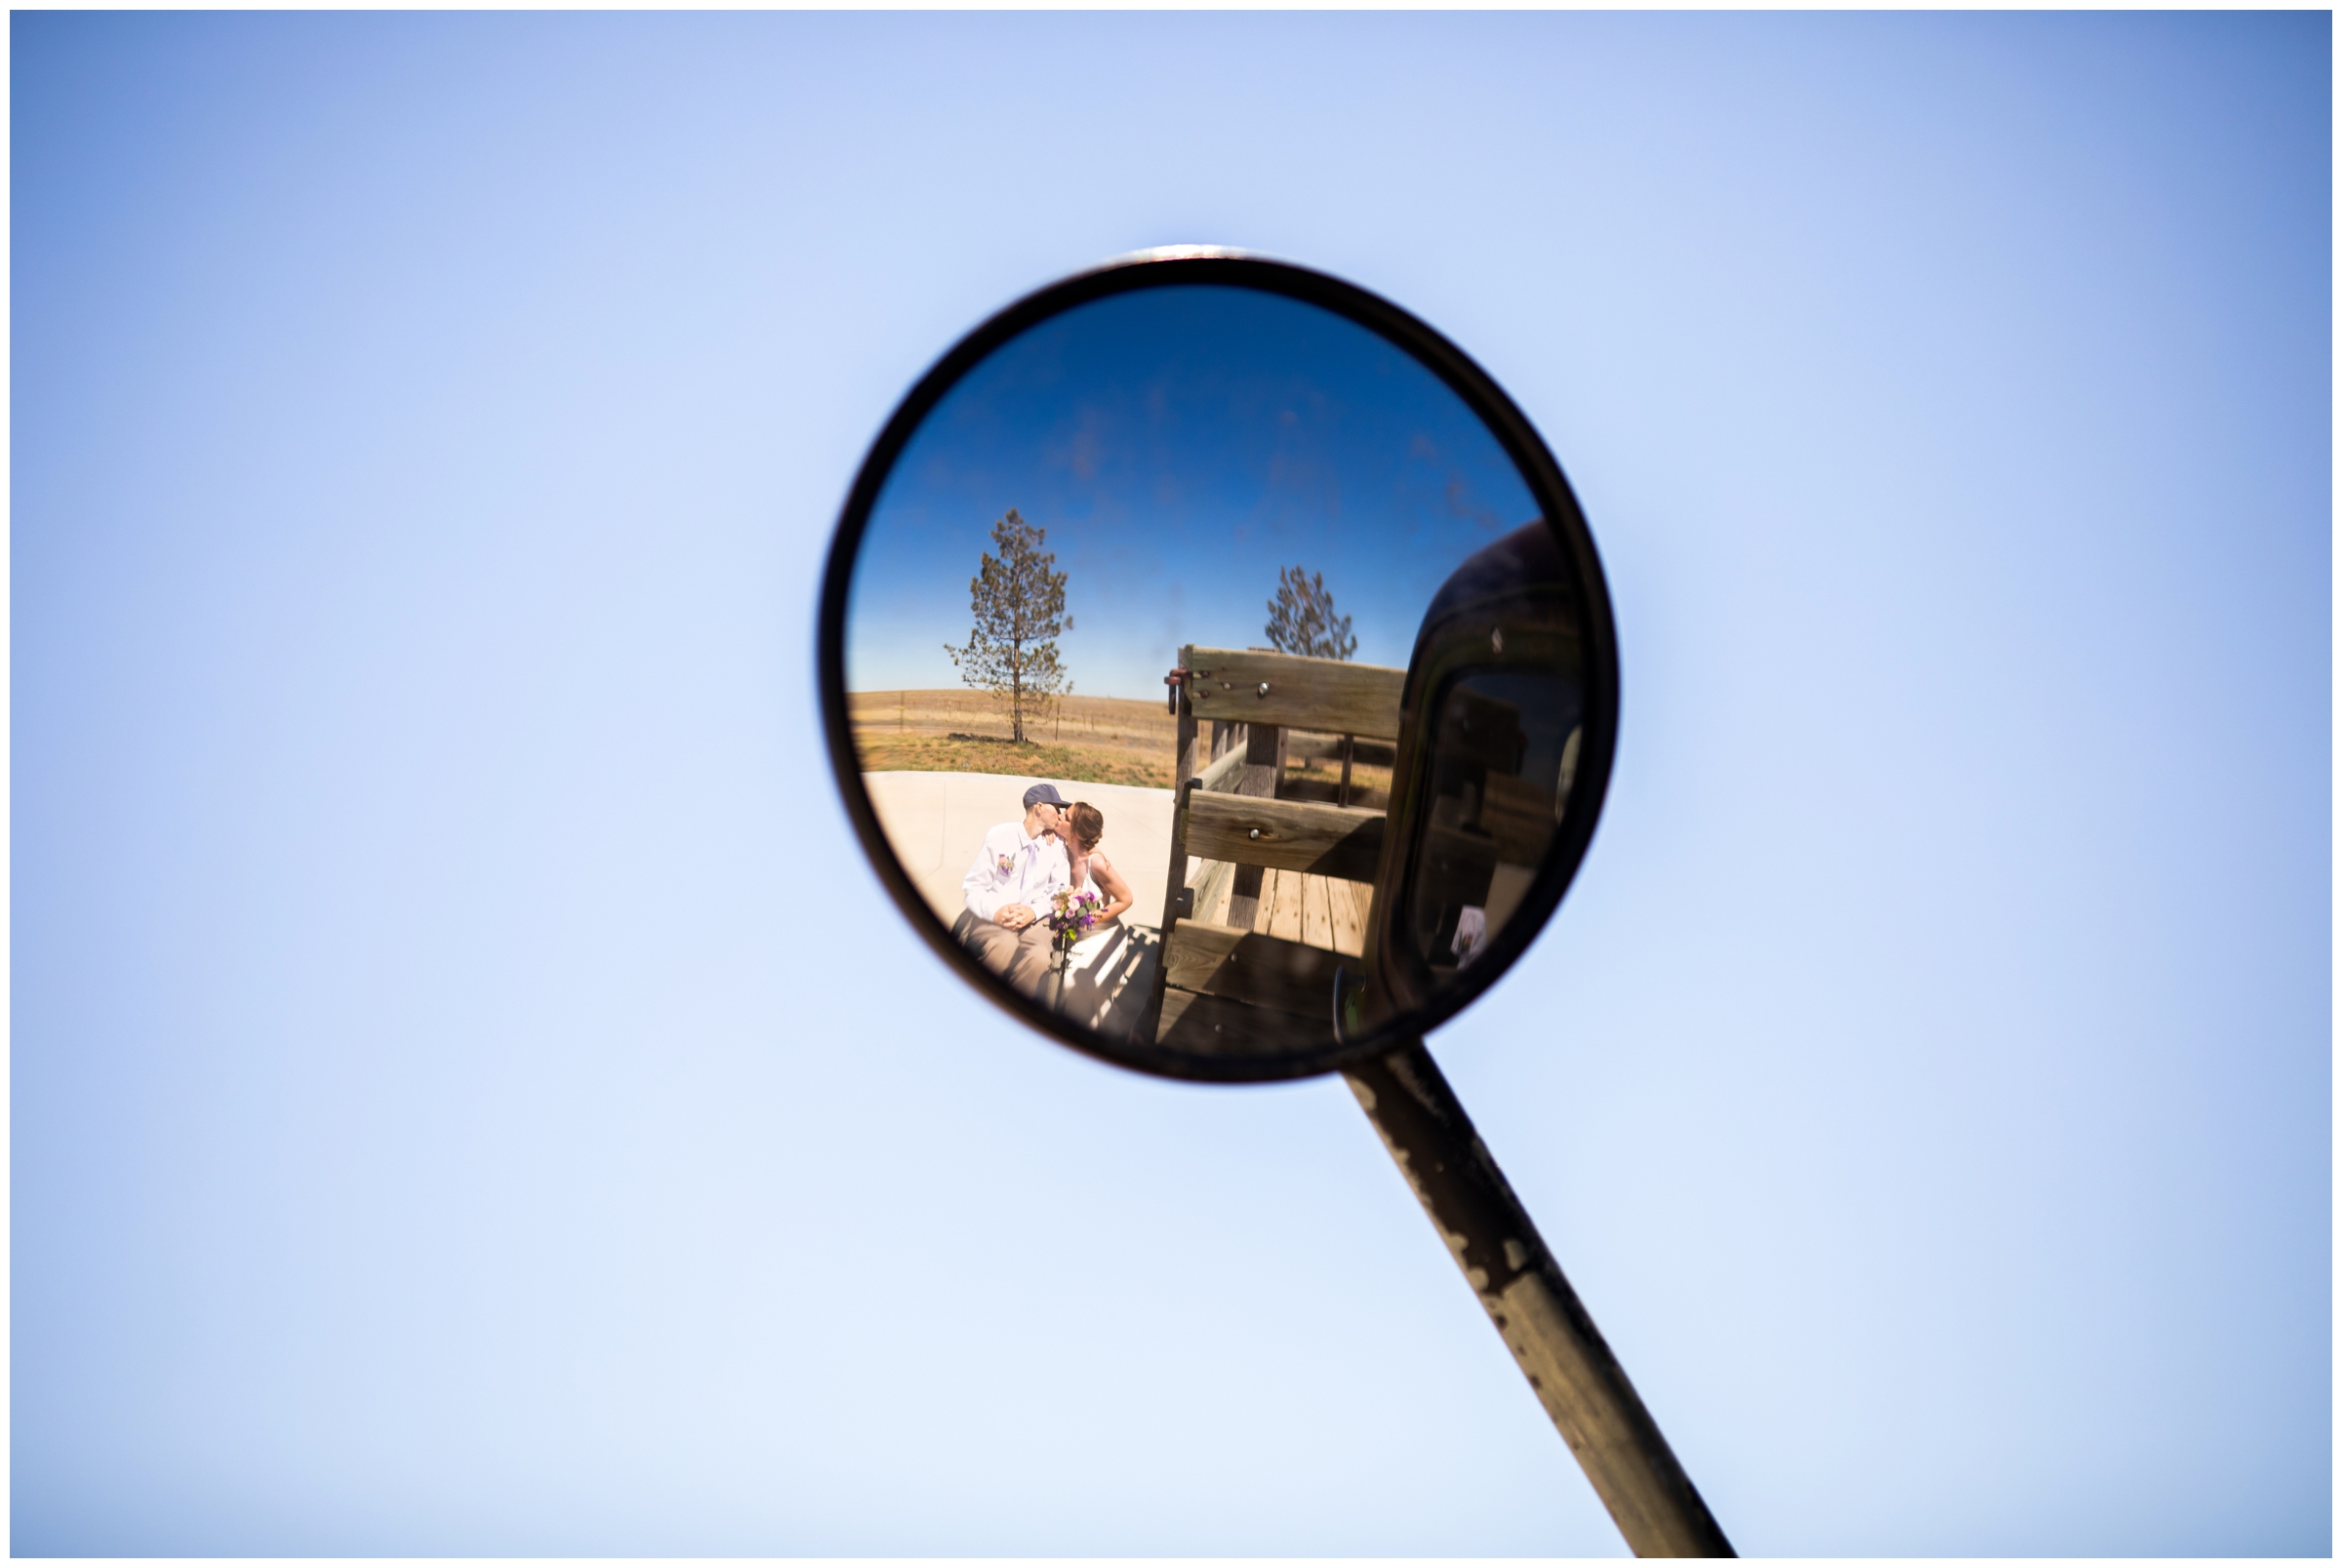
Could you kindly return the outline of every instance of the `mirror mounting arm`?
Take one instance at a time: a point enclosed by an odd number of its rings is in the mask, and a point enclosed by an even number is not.
[[[1415,1040],[1343,1072],[1351,1087],[1632,1549],[1639,1556],[1730,1557],[1734,1552],[1423,1044]]]

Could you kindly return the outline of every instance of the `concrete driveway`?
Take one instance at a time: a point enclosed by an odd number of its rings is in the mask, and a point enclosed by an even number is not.
[[[962,907],[961,882],[976,859],[986,832],[996,824],[1022,820],[1024,791],[1034,783],[1052,783],[1069,801],[1087,801],[1104,813],[1106,829],[1101,848],[1131,886],[1136,904],[1125,919],[1131,924],[1158,929],[1162,918],[1173,803],[1171,790],[1016,776],[918,771],[864,773],[863,779],[896,855],[939,919],[949,925]]]

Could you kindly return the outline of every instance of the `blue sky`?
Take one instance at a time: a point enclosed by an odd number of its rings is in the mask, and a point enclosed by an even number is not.
[[[1423,613],[1448,575],[1472,553],[1539,514],[1525,485],[1493,436],[1436,376],[1375,335],[1312,304],[1245,290],[1187,286],[1113,297],[1057,317],[989,355],[935,409],[903,455],[873,509],[854,583],[847,657],[850,689],[959,686],[944,644],[967,641],[972,579],[1006,509],[1040,528],[1068,580],[1062,658],[1079,693],[1154,699],[1180,646],[1261,647],[1280,569],[1301,566],[1323,580],[1337,613],[1349,616],[1360,662],[1404,667]]]
[[[1444,331],[1512,392],[1569,471],[1604,555],[1622,642],[1622,738],[1606,814],[1565,905],[1514,972],[1430,1043],[1722,1524],[1749,1553],[2311,1553],[2331,1548],[2331,23],[2279,15],[17,15],[12,18],[12,1545],[18,1552],[1598,1553],[1619,1541],[1344,1088],[1184,1089],[1083,1061],[979,1008],[897,923],[849,834],[816,737],[812,610],[828,536],[862,453],[910,383],[970,326],[1041,283],[1144,245],[1219,242],[1288,256],[1381,292]]]

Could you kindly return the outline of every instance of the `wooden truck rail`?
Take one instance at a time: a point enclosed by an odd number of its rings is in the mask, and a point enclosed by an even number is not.
[[[1404,670],[1282,654],[1189,646],[1170,679],[1178,715],[1175,801],[1156,996],[1148,1013],[1156,1041],[1215,1052],[1289,1048],[1295,1033],[1319,1034],[1330,1016],[1336,973],[1346,961],[1355,974],[1365,947],[1385,824],[1388,788],[1353,787],[1351,770],[1364,748],[1372,764],[1390,765],[1399,724]],[[1292,779],[1286,770],[1296,758],[1338,758],[1344,763],[1340,781]]]

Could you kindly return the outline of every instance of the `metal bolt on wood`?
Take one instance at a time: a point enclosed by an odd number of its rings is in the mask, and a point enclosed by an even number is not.
[[[1348,1082],[1630,1547],[1638,1556],[1725,1557],[1736,1555],[1508,1184],[1429,1053],[1417,1041],[1345,1072]]]

